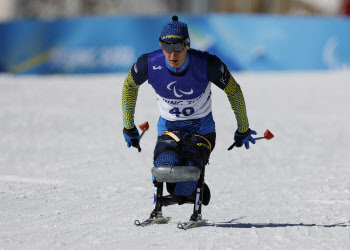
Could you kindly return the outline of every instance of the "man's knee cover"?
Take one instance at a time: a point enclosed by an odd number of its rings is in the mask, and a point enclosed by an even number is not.
[[[164,136],[161,136],[157,142],[154,152],[154,166],[180,166],[182,162],[182,159],[178,152],[178,146],[176,142],[172,138],[168,138]]]
[[[179,137],[182,142],[181,149],[183,158],[187,161],[186,165],[190,166],[194,166],[196,165],[202,167],[203,167],[208,163],[210,154],[210,150],[211,146],[209,141],[202,136],[191,133],[181,132],[176,132],[175,134]],[[192,164],[194,163],[195,165]]]
[[[163,151],[165,152],[161,152],[158,156],[157,154],[155,161],[154,159],[154,165],[155,167],[164,166],[180,166],[182,161],[181,157],[175,152],[173,151]]]
[[[164,135],[160,137],[156,145],[154,152],[154,162],[155,166],[162,166],[158,164],[164,164],[161,162],[169,163],[166,165],[161,165],[164,166],[179,166],[183,165],[204,167],[208,162],[210,153],[210,147],[207,140],[206,140],[201,136],[195,135],[191,133],[181,132],[172,132],[180,139],[180,143],[178,143],[172,138],[170,136]],[[176,164],[178,165],[167,165],[169,164]]]

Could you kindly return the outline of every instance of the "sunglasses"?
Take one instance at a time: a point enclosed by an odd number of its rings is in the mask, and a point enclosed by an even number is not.
[[[179,52],[183,50],[187,45],[188,47],[189,42],[189,38],[185,38],[185,39],[179,42],[175,43],[170,43],[163,41],[159,38],[160,48],[161,46],[162,50],[166,51],[167,53],[171,53],[172,51]]]

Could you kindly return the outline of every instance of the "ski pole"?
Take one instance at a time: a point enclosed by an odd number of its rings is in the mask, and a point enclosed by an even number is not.
[[[267,129],[265,132],[263,137],[254,138],[254,140],[258,140],[263,139],[270,140],[275,136]],[[228,149],[229,150],[233,150],[231,149],[237,145],[237,142],[234,142]]]
[[[141,139],[146,131],[149,129],[149,125],[148,121],[145,122],[139,125],[139,127],[142,131],[141,135],[140,136],[139,143],[141,140]],[[141,148],[139,144],[137,147],[139,152],[141,152]]]

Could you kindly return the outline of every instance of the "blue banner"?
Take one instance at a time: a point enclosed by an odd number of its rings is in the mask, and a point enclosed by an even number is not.
[[[38,20],[22,20],[4,23],[0,24],[0,72],[9,72],[19,74],[82,73],[128,72],[133,64],[140,55],[159,49],[158,39],[163,25],[170,20],[171,16],[144,17],[136,16],[119,16],[115,17],[92,17],[54,20],[50,21]],[[228,67],[232,71],[239,71],[243,70],[256,71],[305,70],[320,70],[350,68],[350,19],[346,18],[301,17],[291,16],[211,14],[209,15],[179,15],[180,20],[188,24],[192,48],[207,51],[218,56]]]

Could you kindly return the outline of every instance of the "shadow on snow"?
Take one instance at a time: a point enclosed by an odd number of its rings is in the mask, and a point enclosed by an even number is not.
[[[214,223],[211,225],[216,227],[231,228],[271,228],[292,227],[322,227],[326,228],[341,227],[350,227],[350,225],[345,223],[349,223],[348,222],[333,224],[327,225],[323,224],[317,225],[319,224],[307,224],[301,223],[297,224],[291,223],[244,223],[234,222],[242,218],[235,219],[232,220],[227,222],[222,222]]]

